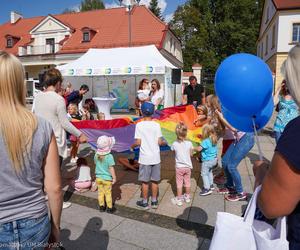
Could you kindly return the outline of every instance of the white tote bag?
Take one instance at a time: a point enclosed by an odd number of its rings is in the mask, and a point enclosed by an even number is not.
[[[261,189],[260,185],[255,191],[248,205],[244,218],[239,216],[223,212],[218,212],[214,234],[210,246],[210,250],[289,250],[289,245],[286,236],[286,217],[280,218],[277,221],[276,229],[265,222],[254,220],[254,218],[256,207],[257,196]]]

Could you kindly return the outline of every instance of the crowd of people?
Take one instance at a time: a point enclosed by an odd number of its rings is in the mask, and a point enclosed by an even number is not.
[[[68,156],[67,143],[67,131],[72,147],[70,154],[72,163],[76,163],[77,169],[72,185],[76,191],[94,190],[98,189],[99,212],[113,213],[115,209],[112,200],[112,187],[117,181],[114,158],[111,152],[116,139],[108,136],[100,136],[97,141],[97,147],[94,158],[95,170],[93,174],[85,158],[77,158],[78,144],[87,142],[88,138],[70,122],[74,120],[94,120],[88,104],[82,104],[83,97],[89,90],[85,84],[76,92],[69,83],[66,89],[62,88],[62,74],[56,69],[51,69],[46,72],[43,81],[46,89],[35,97],[34,113],[30,112],[25,106],[24,73],[22,65],[16,57],[5,52],[0,52],[0,102],[2,113],[0,117],[0,159],[2,163],[0,182],[2,186],[0,198],[0,243],[33,244],[40,246],[59,242],[60,232],[60,220],[62,208],[71,205],[62,200],[61,168],[63,160]],[[226,194],[225,199],[232,202],[246,199],[238,166],[254,145],[254,133],[242,132],[231,126],[225,119],[217,96],[205,96],[203,87],[197,83],[197,77],[191,76],[189,85],[184,89],[182,103],[195,105],[198,116],[193,122],[195,126],[202,126],[201,142],[197,147],[187,140],[187,125],[180,121],[175,128],[176,140],[170,147],[174,151],[177,193],[170,201],[178,207],[191,202],[191,174],[193,167],[191,157],[198,156],[203,186],[199,195],[206,196],[217,190],[220,194]],[[298,149],[299,129],[298,105],[300,104],[299,75],[300,46],[295,46],[290,53],[283,70],[285,80],[276,93],[274,98],[278,104],[279,111],[274,128],[277,145],[271,165],[263,162],[255,162],[254,169],[257,185],[262,184],[262,188],[258,198],[258,205],[264,215],[270,218],[288,215],[290,249],[299,249],[300,197],[299,189],[300,181],[300,162]],[[160,125],[151,119],[156,109],[162,109],[164,94],[157,79],[151,80],[151,89],[146,78],[140,82],[136,98],[136,105],[143,120],[137,123],[134,136],[135,141],[130,150],[139,147],[139,154],[136,158],[138,165],[138,179],[141,183],[141,198],[135,203],[140,209],[158,208],[159,183],[161,179],[161,169],[160,146],[165,146],[168,142],[163,138]],[[214,178],[213,171],[221,163],[222,173]],[[218,143],[222,139],[222,155],[218,160]],[[48,217],[48,207],[52,216]],[[216,184],[223,184],[217,188]]]

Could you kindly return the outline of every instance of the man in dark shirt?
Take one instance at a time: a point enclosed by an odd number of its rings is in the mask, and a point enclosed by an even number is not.
[[[194,76],[190,76],[189,79],[190,84],[187,86],[186,86],[184,90],[182,104],[192,104],[195,106],[197,106],[205,103],[205,95],[203,86],[197,83],[197,78]]]
[[[87,85],[83,84],[83,86],[82,84],[79,90],[76,90],[72,92],[66,97],[67,101],[67,105],[71,103],[74,103],[78,105],[81,101],[82,100],[84,95],[89,91],[89,87]]]

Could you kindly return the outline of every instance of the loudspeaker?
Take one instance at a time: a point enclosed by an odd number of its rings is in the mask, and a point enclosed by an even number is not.
[[[39,80],[39,84],[42,85],[44,80],[44,73],[39,73],[38,76]]]
[[[181,84],[181,69],[172,69],[172,84]]]

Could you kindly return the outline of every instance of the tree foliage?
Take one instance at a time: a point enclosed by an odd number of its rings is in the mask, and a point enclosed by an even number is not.
[[[149,4],[149,7],[148,7],[152,12],[153,14],[162,20],[164,20],[162,16],[161,10],[159,6],[158,5],[158,1],[156,0],[151,0]]]
[[[69,8],[65,8],[67,9],[64,9],[62,13],[64,14],[71,13],[76,13],[77,11],[73,9]]]
[[[105,5],[104,5],[103,1],[99,0],[84,0],[81,2],[80,9],[81,12],[86,11],[98,9],[105,9]]]
[[[256,41],[258,36],[263,0],[189,0],[183,6],[179,6],[174,15],[173,19],[170,24],[172,29],[182,42],[184,63],[184,70],[190,70],[193,63],[198,62],[204,66],[204,68],[214,71],[222,60],[232,54],[241,52],[256,53]]]

